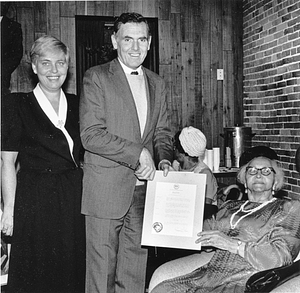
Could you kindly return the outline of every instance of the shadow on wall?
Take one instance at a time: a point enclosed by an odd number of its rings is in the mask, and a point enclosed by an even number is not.
[[[299,146],[296,152],[295,159],[296,170],[300,173],[300,146]]]

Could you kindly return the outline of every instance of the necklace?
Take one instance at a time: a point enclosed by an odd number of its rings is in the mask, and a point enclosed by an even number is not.
[[[256,207],[252,209],[245,210],[245,206],[249,203],[249,200],[246,201],[239,209],[239,210],[232,214],[231,218],[230,219],[230,223],[231,229],[235,229],[239,222],[246,217],[261,209],[268,204],[276,200],[276,198],[272,198],[271,200],[267,201]],[[233,223],[234,217],[241,211],[245,213],[245,214],[238,219],[235,223]]]

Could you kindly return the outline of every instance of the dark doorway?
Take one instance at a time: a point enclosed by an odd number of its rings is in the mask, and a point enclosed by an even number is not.
[[[77,94],[80,95],[83,76],[87,69],[93,66],[102,64],[112,60],[112,59],[116,57],[116,53],[111,43],[111,36],[113,32],[113,24],[116,17],[102,16],[75,16],[76,36],[76,56],[77,88]],[[151,46],[147,56],[143,64],[145,67],[159,74],[158,39],[158,18],[146,18],[149,24],[152,37]]]

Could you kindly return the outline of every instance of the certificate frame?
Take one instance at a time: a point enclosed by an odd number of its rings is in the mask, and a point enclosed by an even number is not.
[[[146,195],[141,244],[145,246],[176,248],[194,250],[201,250],[201,243],[196,244],[197,233],[202,231],[205,200],[206,178],[206,174],[202,174],[190,172],[182,172],[170,171],[166,177],[163,176],[163,171],[156,171],[155,177],[152,181],[148,181]]]

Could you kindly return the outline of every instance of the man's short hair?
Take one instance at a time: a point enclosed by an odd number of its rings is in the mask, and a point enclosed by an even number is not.
[[[140,14],[133,12],[129,12],[131,13],[123,13],[118,17],[116,19],[114,23],[114,33],[117,33],[120,28],[121,25],[127,23],[145,23],[147,27],[148,32],[148,36],[150,36],[150,30],[149,25],[146,19]]]

